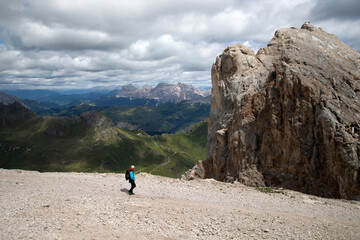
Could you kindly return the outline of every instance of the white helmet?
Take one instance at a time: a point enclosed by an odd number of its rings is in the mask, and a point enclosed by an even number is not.
[[[133,165],[130,167],[133,169],[136,167]]]

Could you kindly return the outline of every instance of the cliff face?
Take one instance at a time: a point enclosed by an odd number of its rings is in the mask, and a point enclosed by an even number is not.
[[[339,197],[353,199],[360,199],[360,142],[359,138],[360,126],[360,54],[330,34],[309,24],[305,24],[299,29],[294,28],[278,30],[266,48],[260,49],[256,55],[249,49],[241,44],[230,46],[216,59],[211,72],[213,86],[207,148],[207,158],[186,175],[189,179],[196,176],[213,178],[224,181],[239,181],[251,186],[280,186],[326,197]]]

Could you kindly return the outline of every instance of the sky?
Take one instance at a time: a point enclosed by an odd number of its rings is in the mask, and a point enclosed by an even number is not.
[[[200,87],[211,87],[211,66],[228,45],[242,43],[256,52],[259,48],[265,47],[278,29],[288,27],[300,28],[303,23],[308,21],[334,35],[358,51],[360,50],[360,0],[213,0],[57,0],[0,0],[0,89],[63,89],[100,88],[133,84],[138,86],[147,85],[155,85],[161,82],[174,84],[180,82]]]

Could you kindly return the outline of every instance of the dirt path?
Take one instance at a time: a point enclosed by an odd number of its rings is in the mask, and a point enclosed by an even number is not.
[[[335,239],[360,239],[360,203],[351,201],[324,199],[291,191],[284,191],[284,194],[266,194],[240,184],[228,184],[207,180],[185,181],[154,176],[147,174],[137,174],[136,178],[137,188],[133,191],[137,194],[131,197],[126,193],[129,183],[125,182],[123,174],[54,173],[43,173],[15,170],[0,170],[0,239],[172,239]]]
[[[176,151],[175,153],[168,157],[167,161],[154,168],[152,171],[149,172],[152,173],[160,167],[164,166],[165,165],[170,163],[171,159],[171,157],[175,156],[177,153]]]

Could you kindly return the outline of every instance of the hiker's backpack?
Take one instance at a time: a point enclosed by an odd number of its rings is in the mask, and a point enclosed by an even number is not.
[[[129,170],[127,170],[125,174],[125,179],[127,180],[131,179],[130,178]]]

